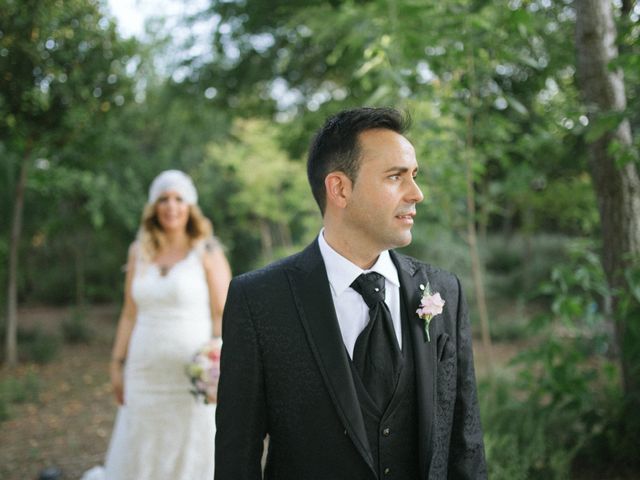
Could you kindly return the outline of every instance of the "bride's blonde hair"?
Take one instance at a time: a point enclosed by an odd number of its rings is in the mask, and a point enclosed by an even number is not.
[[[146,204],[143,211],[140,226],[137,237],[143,260],[151,263],[166,241],[163,229],[158,219],[156,207],[157,201],[152,204]],[[213,228],[210,220],[206,218],[198,206],[194,204],[189,205],[189,217],[186,226],[186,232],[189,239],[189,245],[192,249],[199,241],[211,239],[213,233]]]

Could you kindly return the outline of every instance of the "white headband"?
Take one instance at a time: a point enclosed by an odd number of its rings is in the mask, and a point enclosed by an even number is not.
[[[190,177],[182,171],[176,170],[166,170],[159,174],[153,181],[149,189],[148,204],[154,204],[164,192],[171,190],[178,192],[186,203],[193,205],[197,204],[197,191]]]

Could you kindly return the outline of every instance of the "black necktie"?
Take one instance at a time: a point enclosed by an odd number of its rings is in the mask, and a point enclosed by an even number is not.
[[[385,296],[385,281],[383,276],[375,272],[361,274],[351,285],[363,298],[369,309],[369,323],[357,338],[354,349],[353,360],[355,366],[365,387],[382,413],[393,395],[402,363],[402,357],[393,325],[391,314],[384,300]]]

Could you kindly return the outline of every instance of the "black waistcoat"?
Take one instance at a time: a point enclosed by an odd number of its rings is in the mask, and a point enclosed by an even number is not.
[[[402,299],[400,308],[401,312],[403,337],[402,350],[404,361],[396,389],[393,396],[384,412],[380,412],[366,390],[352,362],[351,369],[363,417],[372,456],[380,479],[419,479],[419,473],[417,396],[415,374],[415,365],[404,299]]]

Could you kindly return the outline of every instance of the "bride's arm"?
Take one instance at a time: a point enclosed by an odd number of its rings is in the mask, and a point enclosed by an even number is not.
[[[123,371],[126,360],[129,342],[136,318],[137,309],[131,293],[131,289],[136,261],[136,249],[134,243],[129,249],[128,261],[126,269],[125,290],[124,304],[119,319],[110,362],[110,374],[113,391],[117,401],[121,406],[124,402],[124,392]]]
[[[231,270],[222,247],[218,244],[214,244],[211,248],[207,248],[203,257],[203,262],[206,274],[209,291],[210,305],[213,328],[213,335],[217,337],[221,336],[222,328],[222,316],[229,286],[231,279]]]

